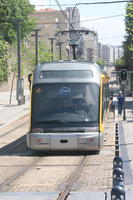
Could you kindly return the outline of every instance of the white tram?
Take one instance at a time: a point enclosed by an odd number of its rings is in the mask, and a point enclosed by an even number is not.
[[[101,74],[100,69],[98,65],[94,63],[75,61],[60,61],[56,62],[50,62],[39,65],[34,72],[31,90],[31,110],[30,129],[27,135],[27,145],[29,149],[36,150],[48,151],[63,150],[86,151],[99,151],[103,144],[103,103],[104,99],[103,95],[103,88],[105,77]]]

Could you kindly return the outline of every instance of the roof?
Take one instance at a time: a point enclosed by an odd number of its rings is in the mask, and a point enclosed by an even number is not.
[[[42,9],[34,11],[37,13],[48,12],[50,12],[59,11],[54,9],[48,8],[44,9]]]
[[[87,82],[94,82],[98,84],[99,86],[100,82],[100,78],[101,72],[100,74],[100,69],[97,64],[88,62],[86,61],[78,61],[73,60],[69,61],[57,61],[49,62],[37,65],[39,66],[37,67],[36,67],[33,78],[33,84],[48,83],[55,83],[74,82],[82,83]],[[86,70],[91,72],[92,76],[86,77],[78,77],[78,76],[74,78],[72,76],[72,78],[68,76],[68,78],[66,77],[60,76],[62,77],[55,78],[51,76],[51,78],[40,78],[40,73],[44,71],[49,71],[49,73],[54,74],[54,73],[59,74],[56,72],[61,71],[81,71],[79,70],[83,71]]]
[[[97,68],[97,69],[100,73],[100,70],[97,65],[97,64],[86,61],[79,61],[71,60],[67,61],[62,60],[60,61],[46,62],[39,65],[38,66],[38,70],[73,70],[90,69],[88,68],[94,69],[94,67]]]

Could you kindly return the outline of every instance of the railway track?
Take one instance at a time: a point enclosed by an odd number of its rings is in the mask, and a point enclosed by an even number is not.
[[[0,184],[0,192],[6,192],[12,187],[11,184],[16,180],[22,176],[25,172],[29,170],[40,161],[41,158],[36,158],[36,159],[32,161],[29,165],[27,165],[24,167],[23,167],[18,171],[12,175],[3,182]]]
[[[104,151],[109,152],[106,148],[111,148],[106,146],[102,153],[98,155],[88,155],[80,154],[76,155],[69,153],[70,154],[60,153],[55,154],[45,153],[35,153],[31,151],[26,151],[25,146],[26,142],[25,141],[25,134],[11,143],[0,149],[0,156],[1,154],[0,161],[0,169],[8,172],[7,176],[3,175],[3,178],[0,178],[0,192],[18,192],[22,191],[26,192],[39,191],[58,191],[59,193],[57,200],[64,200],[68,197],[70,192],[78,188],[79,190],[79,186],[86,185],[87,189],[85,190],[91,190],[94,186],[91,185],[92,181],[92,174],[94,170],[97,174],[98,169],[102,170],[101,174],[105,171],[104,169],[113,171],[110,165],[110,159],[112,155],[108,156],[107,166],[104,167],[102,160],[105,160],[106,155]],[[13,125],[16,127],[12,127],[12,134],[14,134],[14,131],[19,133],[20,129],[23,129],[23,126],[26,126],[24,120],[20,120],[20,123]],[[84,185],[84,173],[87,180]],[[1,138],[9,137],[8,133]],[[99,183],[101,184],[102,177],[99,177]],[[7,162],[3,163],[4,158],[7,158]],[[10,131],[6,129],[6,130],[3,134]],[[2,171],[0,171],[0,176],[2,175]],[[17,127],[17,130],[14,129]]]
[[[3,155],[16,148],[23,143],[24,143],[25,139],[25,138],[24,134],[25,135],[28,129],[28,115],[26,115],[24,116],[2,128],[1,126],[0,130],[1,134],[0,135],[0,155]]]
[[[29,123],[27,122],[25,122],[21,124],[16,126],[9,130],[4,132],[4,133],[0,135],[0,139],[1,138],[9,134],[17,129],[21,128]]]
[[[17,150],[15,149],[21,145],[26,142],[26,135],[25,135],[23,136],[20,138],[19,138],[16,140],[8,144],[0,149],[0,155],[4,155]]]
[[[26,115],[22,117],[17,120],[16,120],[10,124],[9,124],[4,127],[0,127],[0,132],[3,134],[0,134],[0,138],[1,138],[8,135],[17,130],[22,128],[23,127],[28,125],[28,120],[27,120],[29,115],[27,113]]]
[[[79,177],[85,164],[86,160],[86,156],[82,156],[78,164],[75,168],[70,175],[70,176],[66,182],[66,186],[65,184],[62,190],[59,194],[59,198],[58,196],[57,200],[65,200],[69,194],[69,193],[72,189],[75,184],[76,184]],[[34,161],[31,162],[25,166],[24,166],[19,170],[15,173],[9,177],[3,182],[0,185],[0,192],[5,192],[10,191],[10,190],[12,187],[12,185],[14,182],[15,181],[25,174],[28,170],[31,170],[31,168],[35,168],[39,162],[43,159],[43,157],[39,157],[32,160]],[[59,185],[63,184],[64,183],[59,183]]]
[[[86,162],[86,156],[83,156],[79,164],[72,173],[69,178],[69,179],[64,187],[64,188],[59,195],[60,196],[56,199],[59,200],[66,200],[70,192],[75,184],[76,184],[79,177]]]
[[[23,167],[19,170],[14,173],[6,179],[0,184],[0,192],[5,192],[11,189],[11,187],[12,183],[18,179],[34,166],[36,166],[38,162],[43,158],[41,157],[33,159],[33,161]],[[26,135],[23,135],[23,136],[10,143],[6,145],[0,149],[0,155],[2,156],[10,154],[17,151],[15,150],[21,146],[24,146],[24,144],[26,141]],[[12,128],[12,124],[11,124],[7,126],[9,127],[5,128],[2,135],[0,135],[1,138],[3,138],[6,136],[7,136],[17,130],[19,133],[19,129],[20,129],[25,126],[26,126],[28,122],[26,121],[24,121],[25,117],[24,117],[22,121],[22,119],[17,120],[17,123],[13,123],[14,126]],[[79,166],[77,169],[77,173],[74,171],[71,176],[67,184],[64,188],[60,195],[59,199],[64,198],[66,198],[65,197],[69,191],[70,190],[66,190],[74,183],[74,179],[76,181],[77,178],[82,167],[84,162],[84,158],[80,161]]]
[[[40,160],[44,158],[42,156],[34,159],[29,163],[25,165],[20,169],[16,171],[3,181],[0,185],[0,192],[6,192],[11,190],[13,182],[20,178],[22,176],[29,170],[32,168],[36,167],[36,166]],[[78,165],[71,175],[69,179],[60,194],[58,199],[65,199],[69,192],[73,184],[75,184],[77,179],[78,179],[80,173],[85,162],[85,156],[83,156]],[[0,156],[8,155],[16,152],[18,147],[19,149],[21,145],[23,147],[26,142],[26,135],[23,135],[23,136],[10,143],[6,145],[0,149]],[[18,132],[20,131],[18,130],[27,125],[28,122],[23,120],[25,119],[24,117],[22,121],[22,119],[17,121],[17,123],[14,123],[13,127],[12,128],[12,124],[8,125],[8,128],[6,128],[2,135],[0,135],[1,138],[3,138],[6,136],[7,136],[17,130]]]

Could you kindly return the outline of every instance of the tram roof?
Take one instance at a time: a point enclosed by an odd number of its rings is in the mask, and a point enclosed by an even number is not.
[[[100,67],[95,63],[90,62],[86,61],[75,61],[71,60],[73,61],[62,61],[48,62],[41,64],[38,65],[35,71],[34,75],[33,84],[48,82],[97,82],[99,85],[100,81]],[[63,77],[61,78],[46,78],[46,77],[41,79],[39,78],[40,74],[40,72],[45,71],[43,72],[48,71],[50,72],[55,71],[79,71],[78,70],[85,71],[83,70],[90,71],[88,70],[92,71],[93,75],[92,77],[86,78],[79,78],[81,77],[73,78],[69,78],[69,77],[64,79]]]
[[[83,70],[87,69],[92,68],[90,69],[94,70],[94,66],[96,70],[100,72],[100,68],[96,63],[85,61],[79,61],[71,60],[69,61],[59,61],[49,62],[43,63],[38,65],[37,69],[40,70],[78,70],[85,69]]]

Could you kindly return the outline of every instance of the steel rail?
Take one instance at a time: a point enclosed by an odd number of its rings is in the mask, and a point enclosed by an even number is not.
[[[31,162],[31,163],[24,167],[22,167],[22,169],[18,171],[14,174],[8,178],[2,183],[0,185],[0,192],[6,192],[11,188],[12,188],[11,182],[12,183],[24,174],[26,173],[24,172],[26,172],[36,164],[43,158],[41,157],[40,157],[36,159]]]
[[[19,145],[26,141],[26,135],[25,135],[23,136],[20,138],[19,138],[11,143],[10,143],[6,145],[0,149],[0,155],[3,155],[9,153],[11,150],[16,149],[17,146],[21,146]]]
[[[7,131],[4,133],[0,135],[0,138],[5,136],[9,134],[17,129],[22,127],[26,125],[28,122],[24,122],[24,123],[17,126],[8,131]]]
[[[83,156],[83,157],[80,161],[78,166],[77,167],[72,173],[69,178],[69,179],[67,183],[64,187],[64,188],[60,194],[59,195],[57,199],[58,200],[66,200],[66,199],[68,196],[70,192],[72,187],[76,182],[78,179],[80,175],[84,165],[85,165],[86,160],[86,156]]]
[[[19,125],[14,126],[13,128],[9,130],[2,134],[0,134],[0,138],[4,136],[9,134],[17,129],[22,127],[26,125],[28,122],[27,121]],[[16,120],[10,124],[9,124],[5,126],[4,125],[4,130],[5,128],[6,127],[11,126],[13,123],[18,121],[26,117],[27,116],[29,115],[27,113],[26,115]],[[1,132],[3,127],[0,127]],[[23,121],[22,120],[22,122],[23,122]]]
[[[4,146],[0,148],[0,155],[3,155],[10,152],[10,151],[14,149],[21,144],[26,140],[26,135],[21,136],[20,138],[16,138],[16,140],[12,141],[13,142],[7,144]],[[9,127],[6,132],[1,135],[0,134],[0,138],[1,138],[9,134],[11,134],[18,129],[22,128],[23,127],[29,122],[25,121],[27,122],[24,121],[23,123],[23,120],[21,121],[18,120],[24,119],[27,115],[26,115],[22,117],[15,121],[17,122],[20,123],[14,126],[13,127],[11,130],[10,127],[11,126],[13,125],[11,124],[15,122],[13,122],[9,125],[7,125],[7,127],[10,126]]]

